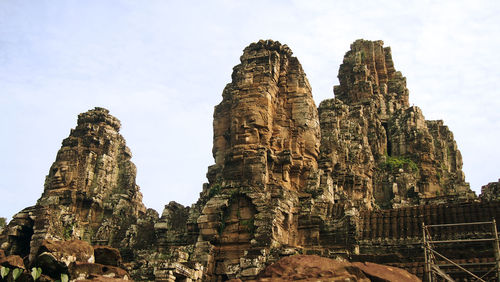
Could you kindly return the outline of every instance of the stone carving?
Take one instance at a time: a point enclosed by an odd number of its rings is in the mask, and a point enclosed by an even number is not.
[[[204,192],[207,199],[196,222],[200,233],[195,250],[195,257],[206,252],[207,248],[211,250],[205,262],[209,273],[231,277],[255,275],[266,259],[269,247],[295,243],[298,237],[297,226],[292,223],[297,220],[293,211],[298,209],[298,195],[316,187],[318,175],[317,159],[319,152],[320,132],[317,111],[312,97],[310,85],[300,64],[287,46],[273,40],[255,42],[244,49],[240,64],[235,67],[232,76],[232,82],[223,90],[223,100],[214,110],[214,151],[215,165],[209,168],[208,175],[209,183]],[[251,249],[252,255],[244,255],[245,251]],[[245,263],[239,262],[241,257],[245,257]]]
[[[475,197],[464,177],[462,170],[462,160],[452,134],[442,121],[426,121],[420,108],[408,105],[409,92],[406,86],[406,80],[401,73],[395,70],[390,48],[383,46],[383,41],[373,41],[357,40],[351,46],[351,50],[347,52],[339,71],[340,85],[334,87],[335,99],[323,101],[319,107],[322,135],[320,165],[323,172],[320,186],[332,191],[337,202],[342,199],[348,206],[371,210],[375,203],[382,208],[398,207],[418,204],[421,199],[458,195],[463,199],[471,199]]]
[[[120,122],[105,109],[96,108],[79,115],[77,127],[71,131],[70,136],[64,140],[55,160],[47,175],[43,194],[35,206],[27,209],[15,216],[15,220],[6,228],[8,236],[2,237],[2,248],[10,252],[26,255],[28,249],[32,260],[43,239],[80,239],[97,244],[107,244],[116,247],[127,247],[121,243],[128,228],[147,212],[142,202],[142,196],[135,182],[136,168],[130,160],[131,156],[130,150],[126,147],[124,138],[119,134]],[[22,226],[20,231],[15,231],[17,226]],[[21,251],[21,246],[26,249]]]
[[[316,161],[319,151],[320,134],[316,108],[312,96],[310,86],[300,64],[287,46],[270,40],[252,44],[245,49],[239,65],[235,67],[232,75],[233,81],[224,89],[222,102],[216,107],[214,115],[214,143],[213,152],[216,163],[211,169],[218,173],[210,173],[212,184],[219,178],[223,178],[227,182],[245,185],[278,183],[288,189],[299,190],[303,187],[308,177],[317,166]]]
[[[43,193],[36,205],[20,211],[0,234],[0,246],[7,255],[20,255],[31,264],[37,257],[41,244],[50,240],[67,247],[76,239],[107,246],[93,247],[98,263],[78,261],[70,272],[71,276],[108,275],[101,263],[113,268],[119,277],[130,276],[133,280],[185,281],[209,281],[267,279],[262,272],[267,266],[283,257],[300,254],[392,264],[422,276],[423,267],[418,243],[422,221],[429,223],[487,221],[498,216],[498,183],[491,183],[484,187],[479,201],[469,187],[462,170],[462,158],[450,130],[440,121],[427,121],[419,107],[409,106],[409,93],[404,76],[395,69],[390,50],[382,41],[356,40],[346,54],[338,75],[340,84],[334,87],[335,98],[324,100],[316,109],[309,83],[299,62],[288,46],[272,40],[262,40],[246,47],[214,112],[213,165],[208,168],[207,179],[198,201],[188,208],[170,201],[159,218],[157,211],[145,208],[135,179],[136,171],[124,139],[119,133],[120,122],[105,109],[97,108],[79,115],[77,126],[64,141],[46,179]],[[444,237],[482,234],[482,230],[450,229],[442,233]],[[383,268],[372,264],[356,264],[369,278]],[[485,262],[492,258],[481,257]]]
[[[74,184],[73,179],[74,168],[70,168],[67,161],[59,161],[54,163],[54,164],[50,171],[49,175],[50,181],[47,188],[48,190],[63,188],[65,187],[70,188],[74,188]]]

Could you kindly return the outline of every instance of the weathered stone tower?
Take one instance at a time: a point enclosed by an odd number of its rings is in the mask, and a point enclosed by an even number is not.
[[[208,168],[206,183],[197,202],[189,208],[170,201],[159,218],[155,211],[145,209],[135,178],[135,167],[131,161],[131,154],[119,132],[120,122],[104,109],[96,108],[80,115],[77,126],[65,140],[47,177],[43,193],[37,204],[18,213],[0,235],[0,245],[7,253],[33,257],[45,238],[61,240],[77,239],[118,247],[133,280],[175,281],[184,279],[192,281],[223,281],[231,278],[252,279],[270,263],[293,254],[307,254],[389,263],[403,267],[421,275],[423,270],[420,240],[422,224],[486,221],[499,216],[498,182],[486,186],[480,203],[465,181],[461,156],[450,130],[440,121],[427,121],[418,107],[410,107],[405,78],[394,67],[390,49],[380,41],[356,40],[346,54],[338,74],[340,85],[334,87],[335,98],[325,100],[316,108],[309,83],[298,60],[287,46],[272,40],[262,40],[246,47],[238,65],[233,68],[232,80],[223,90],[221,103],[214,108],[213,155],[216,163]],[[481,235],[482,230],[457,229],[460,236],[470,234]],[[455,237],[457,232],[446,230],[441,234],[443,238]],[[471,252],[459,249],[458,256]]]
[[[34,258],[42,241],[47,238],[60,240],[79,239],[95,244],[110,245],[119,248],[127,248],[131,243],[129,239],[136,236],[130,227],[136,224],[138,218],[146,216],[146,209],[142,202],[142,196],[135,181],[136,171],[135,165],[130,161],[131,155],[129,148],[125,144],[125,140],[118,132],[120,128],[120,121],[109,114],[108,109],[96,108],[79,115],[77,127],[71,130],[69,137],[64,139],[55,161],[52,165],[46,178],[43,194],[35,206],[27,208],[15,216],[4,233],[2,248],[9,253],[16,253],[22,256],[30,254],[30,261]],[[141,242],[148,241],[143,238]]]
[[[208,181],[198,202],[189,209],[174,203],[167,205],[161,219],[156,225],[157,236],[162,250],[175,257],[183,257],[184,263],[195,262],[202,265],[204,278],[209,281],[239,277],[245,279],[254,277],[268,263],[282,256],[298,253],[313,253],[328,256],[340,255],[345,257],[358,252],[356,239],[363,230],[359,218],[360,212],[403,206],[416,205],[441,193],[456,195],[459,187],[463,187],[464,195],[471,192],[464,181],[459,153],[451,135],[440,121],[426,122],[418,108],[409,106],[405,78],[394,68],[389,48],[384,48],[382,42],[359,40],[353,43],[340,68],[339,75],[340,85],[335,87],[336,98],[323,101],[317,110],[312,99],[311,88],[300,64],[287,46],[271,40],[261,41],[248,45],[241,57],[241,63],[234,68],[231,81],[224,90],[222,102],[215,107],[213,151],[215,164],[208,169]],[[169,271],[177,272],[172,265]]]
[[[210,197],[197,220],[200,235],[196,246],[203,254],[208,250],[200,246],[210,246],[214,248],[206,262],[215,275],[256,275],[269,255],[271,248],[290,245],[295,246],[302,239],[298,228],[299,195],[317,187],[318,171],[317,158],[319,153],[320,131],[316,107],[312,98],[310,85],[300,64],[286,45],[269,40],[251,44],[245,49],[240,64],[235,67],[232,76],[232,82],[224,89],[222,102],[214,109],[214,142],[213,151],[215,163],[208,171],[209,184],[205,192]]]
[[[375,203],[382,208],[387,208],[413,205],[442,196],[441,200],[459,197],[465,199],[474,197],[462,171],[462,158],[452,134],[442,121],[426,121],[419,107],[410,107],[408,99],[409,95],[405,79],[400,72],[394,69],[390,47],[383,47],[383,41],[373,41],[357,40],[351,46],[351,50],[346,53],[338,74],[340,85],[334,87],[335,99],[324,100],[319,107],[322,135],[320,167],[325,172],[321,186],[334,191],[336,201],[345,202],[348,206],[369,210],[373,208]]]

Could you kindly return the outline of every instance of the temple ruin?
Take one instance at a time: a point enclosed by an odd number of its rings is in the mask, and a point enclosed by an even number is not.
[[[410,105],[406,79],[395,67],[390,50],[382,41],[356,40],[345,55],[338,74],[340,84],[334,87],[334,97],[315,105],[310,84],[301,65],[288,46],[272,40],[261,40],[246,47],[214,111],[213,148],[214,165],[210,166],[198,200],[188,208],[171,201],[161,214],[144,206],[135,177],[135,167],[131,160],[131,153],[119,131],[120,122],[105,109],[96,108],[79,115],[77,126],[63,142],[46,180],[43,194],[36,204],[17,213],[0,235],[0,248],[8,255],[20,255],[27,265],[36,265],[48,242],[79,240],[94,246],[109,246],[118,250],[116,267],[121,267],[131,279],[141,281],[223,281],[231,279],[253,280],[270,264],[290,255],[312,255],[352,261],[377,263],[403,268],[425,280],[424,252],[422,246],[422,226],[471,222],[486,222],[500,218],[499,183],[488,183],[479,199],[471,190],[462,170],[462,158],[451,131],[442,121],[426,120],[421,109]],[[493,263],[498,260],[490,245],[479,243],[469,248],[447,250],[448,255],[458,257],[473,254],[473,260],[464,263]],[[479,238],[492,230],[473,226],[453,226],[439,229],[440,240]],[[483,268],[475,266],[472,271],[483,272]],[[82,277],[91,279],[91,275],[82,272]],[[456,279],[463,279],[462,274],[453,274]],[[68,264],[68,273],[75,273]],[[100,258],[100,264],[109,265]]]

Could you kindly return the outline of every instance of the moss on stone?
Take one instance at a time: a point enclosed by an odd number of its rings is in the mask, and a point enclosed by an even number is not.
[[[418,166],[414,161],[407,157],[403,156],[386,156],[386,161],[381,163],[381,167],[382,169],[390,171],[395,172],[400,169],[404,169],[407,168],[411,169],[412,172],[418,172]]]

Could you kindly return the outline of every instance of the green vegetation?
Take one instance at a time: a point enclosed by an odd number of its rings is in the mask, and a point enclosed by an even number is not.
[[[217,183],[214,184],[210,187],[208,195],[210,198],[220,193],[221,189],[221,185]]]
[[[255,230],[254,220],[252,217],[251,219],[243,220],[240,221],[240,223],[241,225],[246,227],[247,231],[251,234],[254,234]]]
[[[408,168],[412,171],[414,172],[418,172],[418,166],[414,161],[409,158],[402,156],[398,156],[394,157],[390,156],[386,156],[386,161],[380,164],[382,169],[390,171],[395,172],[400,169]]]
[[[6,278],[10,272],[12,275],[12,281],[16,281],[21,275],[24,271],[24,270],[20,268],[16,268],[11,271],[11,269],[7,267],[1,265],[0,270],[0,275],[2,279],[2,280],[9,281],[11,281]],[[38,267],[33,267],[31,270],[31,275],[34,281],[38,280],[40,277],[42,273],[42,269]],[[69,278],[68,274],[64,273],[60,273],[60,279],[54,281],[57,282],[68,282]]]
[[[23,269],[17,268],[15,268],[12,272],[12,276],[14,281],[17,280],[22,273],[23,271]]]
[[[73,233],[74,224],[70,224],[70,225],[65,226],[63,232],[63,237],[65,240],[69,240],[71,237]]]
[[[448,171],[448,167],[447,166],[443,161],[440,166],[443,171]]]
[[[39,268],[33,267],[31,271],[31,275],[35,281],[41,276],[42,270],[42,269],[38,267]]]
[[[15,281],[20,277],[24,270],[20,268],[16,268],[11,271],[11,269],[7,267],[3,266],[1,266],[0,271],[0,275],[2,279],[2,280],[9,281],[6,277],[11,273],[12,279],[12,281]],[[33,268],[32,271],[32,276],[35,281],[40,277],[41,273],[41,268]]]
[[[8,274],[9,274],[10,270],[9,268],[2,266],[0,269],[0,274],[3,280]]]
[[[61,278],[55,281],[56,282],[67,282],[69,281],[69,277],[68,274],[62,273],[60,277]]]
[[[162,253],[159,253],[156,258],[162,260],[168,260],[172,258],[173,257],[173,253],[170,252],[170,250],[167,250]]]
[[[220,236],[223,232],[226,226],[226,221],[229,215],[229,212],[227,211],[221,211],[220,214],[220,223],[218,232]],[[228,208],[227,209],[228,211]]]

